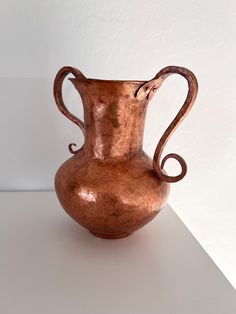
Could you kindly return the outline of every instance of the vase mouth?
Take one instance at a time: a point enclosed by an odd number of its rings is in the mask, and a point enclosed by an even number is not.
[[[147,82],[148,81],[142,80],[118,80],[100,79],[90,78],[82,77],[79,77],[75,78],[69,78],[69,80],[73,82],[82,81],[87,81],[93,83],[91,82],[98,83],[108,83],[115,84],[113,83],[122,84],[134,84],[141,85]]]

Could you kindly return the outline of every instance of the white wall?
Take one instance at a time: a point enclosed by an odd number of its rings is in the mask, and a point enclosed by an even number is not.
[[[172,185],[170,203],[185,223],[230,281],[236,287],[236,211],[234,190],[236,170],[235,156],[236,152],[236,125],[235,121],[236,107],[235,93],[236,79],[236,6],[235,1],[175,0],[155,1],[121,0],[85,1],[73,0],[61,1],[9,0],[0,2],[0,102],[1,106],[0,123],[1,151],[0,176],[0,190],[41,189],[52,189],[54,173],[60,164],[68,157],[67,144],[72,141],[83,142],[81,132],[57,111],[52,95],[52,86],[54,77],[58,69],[64,65],[70,65],[78,67],[89,77],[112,79],[149,79],[165,65],[180,65],[190,68],[196,75],[199,81],[199,95],[195,107],[168,144],[166,152],[177,152],[185,158],[189,167],[188,176],[182,181]],[[168,79],[150,104],[146,124],[144,148],[151,156],[159,138],[180,107],[186,92],[186,83],[180,78],[175,76]],[[82,116],[81,101],[69,83],[65,87],[65,97],[71,105],[73,112]],[[175,164],[170,162],[168,169],[173,174]]]

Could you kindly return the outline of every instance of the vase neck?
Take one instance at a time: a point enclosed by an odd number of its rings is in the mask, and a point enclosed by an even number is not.
[[[84,109],[85,138],[84,149],[85,153],[94,158],[105,160],[110,159],[127,159],[138,152],[142,147],[144,126],[147,104],[147,100],[138,101],[135,96],[136,90],[145,82],[117,81],[108,81],[87,79],[85,80],[70,80],[74,83],[82,98]]]

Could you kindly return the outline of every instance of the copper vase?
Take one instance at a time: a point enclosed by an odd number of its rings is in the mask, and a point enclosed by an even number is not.
[[[162,152],[170,136],[190,110],[196,98],[198,87],[197,80],[192,72],[183,67],[171,66],[164,68],[152,79],[148,81],[133,81],[103,80],[86,78],[78,69],[67,66],[62,68],[57,74],[54,83],[54,97],[59,110],[68,118],[80,127],[84,135],[84,145],[78,150],[74,150],[75,143],[69,145],[69,149],[73,156],[69,159],[58,169],[55,179],[55,187],[58,198],[62,206],[71,217],[98,237],[114,239],[127,236],[153,219],[166,203],[169,191],[169,183],[179,181],[185,176],[187,169],[184,159],[176,154],[170,153],[161,160]],[[142,149],[143,135],[146,111],[149,102],[164,80],[171,74],[179,74],[187,80],[188,86],[187,97],[178,114],[164,133],[157,146],[152,160]],[[62,95],[62,82],[69,73],[75,77],[69,79],[78,91],[82,99],[84,111],[84,122],[69,112],[64,103]],[[163,169],[165,163],[168,158],[175,158],[181,165],[181,173],[176,176],[169,176]]]

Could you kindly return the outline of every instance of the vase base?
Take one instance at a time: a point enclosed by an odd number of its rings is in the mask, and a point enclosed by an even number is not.
[[[127,233],[123,232],[125,233],[113,234],[104,234],[98,233],[91,231],[90,231],[93,235],[100,238],[111,239],[117,239],[129,236],[132,233]]]

